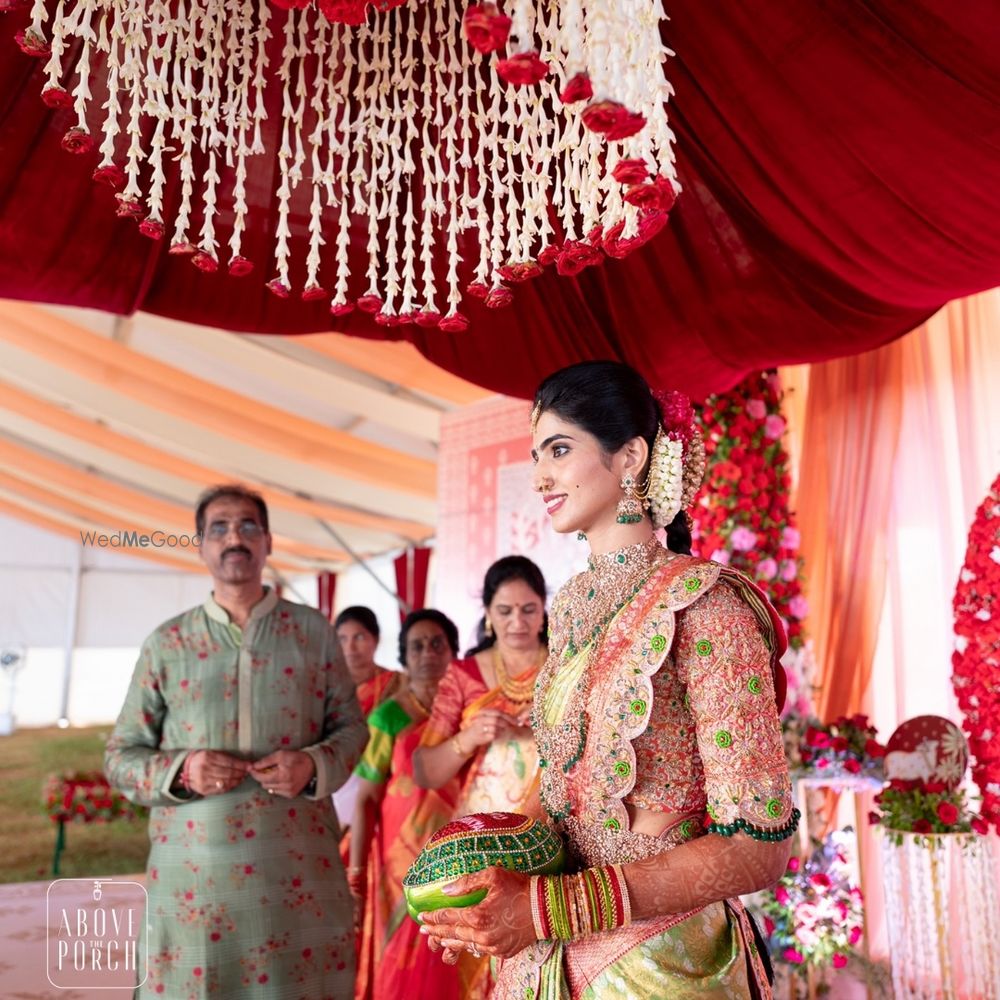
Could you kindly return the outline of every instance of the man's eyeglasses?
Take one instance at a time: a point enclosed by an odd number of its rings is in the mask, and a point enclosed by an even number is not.
[[[260,538],[264,532],[263,526],[251,519],[245,519],[238,522],[214,521],[207,527],[206,536],[217,541],[225,538],[232,527],[243,540],[251,541]]]
[[[449,648],[447,641],[443,636],[435,636],[427,640],[421,639],[414,639],[406,642],[406,646],[407,652],[417,655],[421,654],[425,648],[436,653],[440,653]]]

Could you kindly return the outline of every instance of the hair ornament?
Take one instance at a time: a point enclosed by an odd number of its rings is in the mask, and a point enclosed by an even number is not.
[[[646,487],[647,503],[655,527],[663,527],[670,524],[680,511],[690,506],[703,478],[705,469],[705,456],[704,443],[695,421],[693,408],[689,398],[678,391],[654,393],[664,417],[653,444]]]

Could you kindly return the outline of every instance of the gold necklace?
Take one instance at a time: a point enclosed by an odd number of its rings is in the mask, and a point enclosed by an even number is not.
[[[416,694],[414,690],[410,687],[407,692],[414,703],[421,711],[425,717],[429,717],[432,710],[432,705],[430,706],[426,705]]]
[[[511,678],[508,672],[498,645],[493,646],[493,664],[497,682],[504,696],[511,702],[515,704],[525,704],[531,702],[533,698],[537,672],[545,660],[547,653],[544,645],[540,651],[539,657],[533,668],[523,673],[516,678]]]

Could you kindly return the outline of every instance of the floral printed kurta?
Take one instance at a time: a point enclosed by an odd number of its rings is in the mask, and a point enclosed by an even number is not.
[[[108,745],[105,764],[109,779],[133,801],[151,806],[148,878],[149,975],[138,995],[170,998],[247,997],[265,1000],[331,1000],[352,995],[354,968],[352,905],[338,852],[339,830],[329,794],[344,782],[365,746],[367,731],[331,625],[315,610],[280,600],[269,590],[241,630],[213,599],[163,624],[144,643],[124,706]],[[290,799],[268,795],[250,776],[229,793],[204,798],[177,791],[176,779],[188,750],[218,749],[252,761],[278,749],[305,750],[316,764],[316,792]]]

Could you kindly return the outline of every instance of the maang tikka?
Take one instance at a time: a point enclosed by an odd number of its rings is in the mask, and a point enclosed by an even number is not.
[[[636,487],[634,477],[630,474],[626,474],[622,479],[620,484],[623,491],[623,496],[617,506],[617,524],[636,524],[642,521],[644,514],[644,505],[640,494]]]

